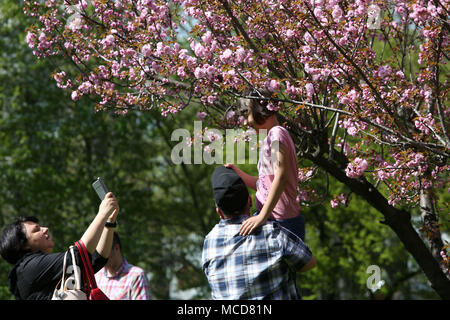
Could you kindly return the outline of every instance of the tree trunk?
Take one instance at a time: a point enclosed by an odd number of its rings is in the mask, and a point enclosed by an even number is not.
[[[409,213],[403,210],[400,210],[388,204],[387,199],[371,184],[365,178],[355,179],[347,177],[343,168],[341,165],[347,161],[343,155],[336,151],[333,158],[340,158],[337,162],[329,160],[323,157],[323,154],[316,156],[310,156],[309,159],[350,188],[352,192],[364,198],[369,204],[382,213],[385,219],[382,223],[388,225],[396,234],[404,245],[407,251],[412,255],[423,271],[430,282],[432,287],[442,299],[450,299],[450,281],[442,271],[439,264],[413,227],[411,223],[411,217]]]
[[[424,232],[426,233],[429,240],[431,252],[435,259],[440,263],[442,260],[440,253],[444,245],[443,240],[442,242],[441,234],[438,222],[439,220],[435,210],[431,193],[431,190],[420,189],[420,209],[423,225]]]

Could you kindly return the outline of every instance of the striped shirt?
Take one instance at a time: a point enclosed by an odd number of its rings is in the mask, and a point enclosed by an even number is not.
[[[151,300],[151,293],[149,283],[144,271],[140,268],[132,265],[127,262],[124,258],[122,265],[118,271],[114,275],[110,275],[105,268],[102,269],[95,274],[97,285],[106,295],[111,300]]]
[[[297,291],[295,272],[301,269],[312,257],[311,251],[302,240],[282,227],[275,221],[269,221],[250,235],[244,237],[239,235],[239,229],[242,223],[248,216],[244,215],[230,219],[222,219],[205,238],[202,256],[202,266],[211,288],[213,299],[241,299],[245,300],[262,299],[280,300],[301,299]]]

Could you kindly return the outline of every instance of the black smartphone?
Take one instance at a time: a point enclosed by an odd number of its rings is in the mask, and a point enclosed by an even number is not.
[[[96,181],[92,183],[92,186],[98,195],[101,200],[103,201],[103,200],[108,192],[109,192],[103,180],[99,177],[98,177]]]

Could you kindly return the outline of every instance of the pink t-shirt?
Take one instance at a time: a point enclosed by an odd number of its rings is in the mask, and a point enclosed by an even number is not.
[[[258,211],[260,211],[267,200],[272,183],[274,179],[274,165],[273,161],[276,160],[276,154],[274,154],[274,159],[271,156],[271,148],[274,147],[276,151],[277,143],[281,143],[288,149],[287,160],[289,162],[291,171],[288,175],[288,180],[284,190],[271,215],[275,219],[286,219],[296,217],[300,212],[300,207],[297,201],[298,171],[297,158],[293,141],[287,130],[281,126],[274,126],[269,131],[261,146],[259,156],[258,167],[258,179],[256,183],[256,188],[255,204]]]

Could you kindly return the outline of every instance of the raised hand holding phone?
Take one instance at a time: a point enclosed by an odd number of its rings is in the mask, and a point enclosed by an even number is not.
[[[110,218],[114,218],[115,221],[115,217],[117,214],[119,209],[118,202],[116,198],[112,192],[108,192],[105,197],[101,203],[99,209],[99,211],[103,212],[109,217],[108,221],[114,220]]]
[[[92,182],[92,186],[98,195],[100,199],[101,200],[103,201],[106,195],[109,191],[104,182],[99,176],[96,181],[93,184]]]
[[[99,211],[93,221],[83,235],[81,239],[85,245],[88,252],[92,254],[96,250],[103,257],[108,258],[111,250],[113,233],[114,227],[106,225],[109,223],[115,225],[116,218],[119,211],[118,201],[113,193],[108,191],[100,177],[92,185],[97,194],[102,201],[99,207]]]
[[[117,200],[112,192],[109,192],[107,187],[103,180],[99,176],[96,181],[92,185],[92,186],[102,201],[100,205],[100,210],[105,210],[109,212],[109,216],[108,221],[115,221],[117,215],[119,211],[119,208]],[[111,211],[113,207],[116,210]]]

